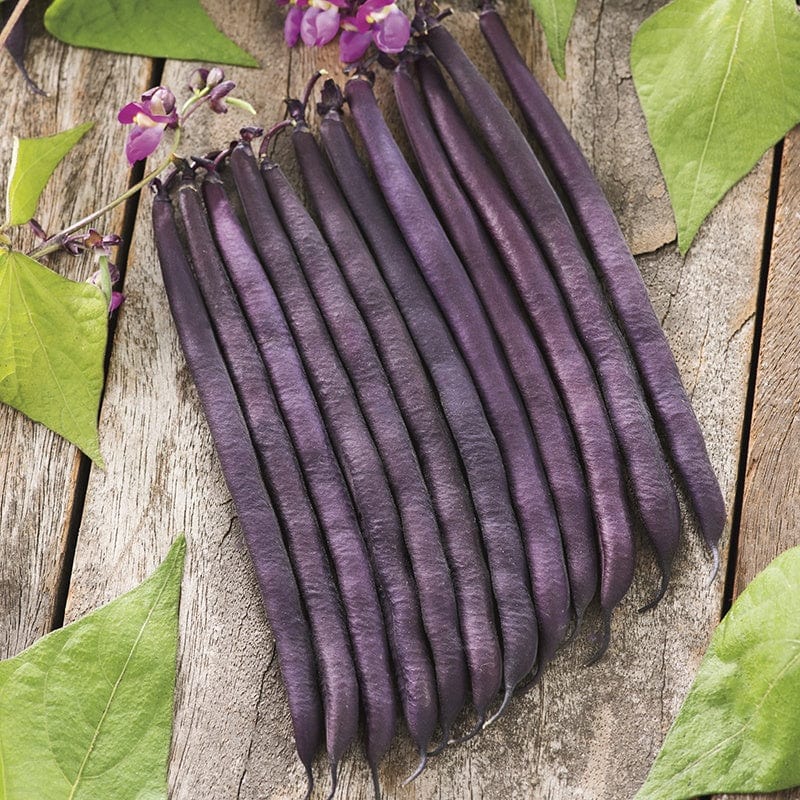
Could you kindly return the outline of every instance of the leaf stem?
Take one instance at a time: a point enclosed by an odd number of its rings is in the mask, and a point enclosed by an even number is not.
[[[29,258],[38,259],[60,249],[68,236],[78,231],[132,197],[161,173],[173,162],[180,140],[180,128],[177,128],[170,154],[151,171],[135,184],[122,194],[102,207],[50,237],[38,247],[28,253]]]
[[[18,1],[14,9],[11,13],[5,25],[0,33],[0,50],[4,46],[25,9],[28,4],[29,0],[18,0]]]

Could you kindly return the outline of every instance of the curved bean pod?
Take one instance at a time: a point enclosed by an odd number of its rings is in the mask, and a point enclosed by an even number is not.
[[[376,766],[390,746],[396,727],[395,689],[385,628],[369,556],[349,493],[293,337],[278,300],[257,256],[239,241],[240,246],[230,252],[227,271],[236,288],[298,453],[335,568],[353,648],[365,718],[365,749],[377,788]],[[256,162],[248,144],[241,143],[234,148],[230,158],[231,168],[238,191],[248,198],[246,205],[252,217],[251,232],[257,242],[275,241],[270,250],[274,259],[294,257],[270,205]]]
[[[600,553],[600,604],[606,615],[619,603],[631,584],[635,559],[633,529],[620,454],[595,375],[578,338],[561,294],[519,212],[495,174],[460,116],[456,115],[449,97],[434,64],[419,63],[420,78],[441,139],[450,159],[513,279],[549,365],[570,418],[583,462],[594,514]]]
[[[269,379],[213,238],[206,212],[193,182],[184,181],[177,191],[177,200],[196,277],[245,416],[268,487],[285,536],[310,625],[317,660],[325,719],[326,745],[333,775],[341,758],[356,736],[358,727],[358,690],[348,634],[323,540],[292,445],[271,388]],[[208,212],[223,255],[229,252],[229,240],[245,235],[231,213],[226,213],[227,197],[216,175],[211,174],[204,180],[204,191],[213,181],[221,192],[215,202],[208,203]]]
[[[153,202],[152,217],[155,239],[168,299],[186,361],[193,378],[214,440],[217,453],[254,566],[267,616],[275,638],[281,672],[286,689],[298,755],[307,772],[309,798],[313,787],[312,762],[322,743],[324,726],[310,631],[304,615],[298,589],[275,515],[261,476],[258,460],[236,394],[214,334],[202,297],[192,275],[192,270],[180,239],[169,197],[162,187]]]
[[[427,375],[402,317],[382,278],[325,158],[310,133],[298,128],[292,136],[306,187],[306,193],[316,211],[322,230],[341,269],[375,344],[416,450],[433,501],[450,566],[458,614],[452,618],[459,626],[470,673],[473,700],[480,719],[484,718],[488,705],[498,692],[502,676],[502,660],[494,628],[494,614],[488,575],[481,553],[475,516],[453,443]],[[430,579],[427,568],[421,577],[412,551],[412,562],[420,591]],[[421,595],[423,611],[438,599]],[[440,557],[437,552],[432,554],[434,566]]]
[[[489,704],[499,692],[503,674],[503,662],[494,622],[494,604],[489,574],[481,547],[480,532],[455,446],[432,385],[406,324],[386,284],[338,185],[341,201],[340,214],[325,231],[377,346],[415,445],[436,509],[455,586],[462,638],[469,663],[473,703],[478,713],[478,722],[482,725]],[[340,109],[344,99],[333,81],[328,81],[322,94],[328,99],[321,125],[322,141],[334,168],[342,150],[348,158],[351,143],[343,126]],[[348,249],[351,255],[346,259],[342,256]]]
[[[726,516],[724,500],[706,449],[703,435],[684,388],[671,350],[651,304],[645,284],[606,197],[585,157],[515,46],[495,8],[487,8],[480,14],[480,27],[528,125],[570,203],[591,251],[594,264],[608,293],[635,361],[660,432],[687,491],[704,540],[716,562],[718,545]]]
[[[391,172],[390,183],[377,164],[373,165],[388,202],[427,282],[447,319],[471,371],[502,453],[526,550],[534,603],[539,627],[539,669],[549,662],[566,636],[569,626],[571,604],[568,579],[557,516],[535,439],[518,390],[499,342],[486,317],[485,311],[461,262],[406,162],[383,155]],[[394,91],[406,134],[418,141],[418,130],[433,136],[422,101],[416,90],[405,62],[394,71]]]
[[[516,686],[533,668],[536,656],[537,632],[535,613],[527,584],[523,547],[511,500],[501,456],[470,374],[449,329],[381,195],[369,178],[342,124],[338,141],[330,137],[326,143],[331,154],[335,142],[337,147],[332,161],[342,188],[379,265],[432,379],[463,462],[480,526],[497,606],[503,653],[504,697],[501,710],[505,708]],[[367,142],[374,146],[374,157],[379,158],[384,145],[372,138],[376,132],[392,141],[378,108],[370,85],[361,79],[348,82],[345,92],[357,126]]]
[[[406,133],[441,219],[469,274],[504,350],[531,423],[558,515],[569,577],[570,594],[578,623],[595,594],[598,584],[598,563],[593,516],[585,480],[567,415],[523,310],[488,234],[458,180],[421,102]],[[536,576],[539,581],[549,581],[553,577],[547,573]],[[401,79],[410,82],[408,75]]]
[[[599,282],[583,251],[564,208],[524,136],[499,98],[449,32],[441,24],[433,23],[425,39],[472,107],[481,109],[476,121],[511,188],[527,224],[534,234],[549,267],[559,285],[582,344],[591,359],[627,469],[638,511],[657,556],[662,574],[661,590],[651,602],[656,602],[666,589],[680,535],[680,512],[673,482],[628,349],[606,302]]]
[[[358,513],[380,591],[387,633],[398,679],[402,706],[410,734],[420,750],[422,766],[437,720],[435,678],[422,627],[419,609],[402,538],[402,528],[381,460],[367,426],[350,382],[265,185],[280,170],[274,163],[264,162],[257,182],[248,180],[245,188],[241,174],[237,175],[237,186],[259,254],[295,339]],[[255,165],[251,152],[247,163]]]

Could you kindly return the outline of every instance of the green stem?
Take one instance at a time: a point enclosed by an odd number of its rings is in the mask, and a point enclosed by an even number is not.
[[[125,192],[104,206],[59,232],[51,236],[38,247],[31,251],[28,256],[34,259],[39,259],[44,256],[60,249],[68,236],[78,231],[132,197],[161,173],[173,162],[180,139],[180,128],[177,128],[170,154],[153,170],[147,174],[138,182],[132,186]]]

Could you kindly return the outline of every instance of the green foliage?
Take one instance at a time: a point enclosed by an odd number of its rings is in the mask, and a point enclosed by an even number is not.
[[[137,588],[70,625],[48,635],[16,657],[0,662],[0,800],[163,800],[167,799],[167,762],[171,738],[178,630],[178,611],[186,541],[179,537],[162,565]]]
[[[41,422],[76,445],[102,467],[97,421],[104,376],[103,368],[108,326],[108,303],[102,291],[94,285],[66,279],[21,253],[0,248],[0,401],[9,404],[34,420]]]
[[[35,216],[39,198],[48,180],[62,159],[92,127],[93,122],[88,122],[65,131],[46,137],[26,139],[15,138],[9,182],[7,188],[6,216],[8,226],[23,225]]]
[[[675,0],[646,20],[634,37],[631,54],[632,74],[647,121],[649,133],[667,183],[678,227],[678,242],[682,253],[687,251],[703,220],[736,182],[749,172],[763,154],[800,120],[800,14],[794,0]]]
[[[45,13],[45,26],[52,35],[71,45],[160,58],[169,58],[256,67],[258,63],[253,57],[221,33],[215,26],[198,0],[54,0]]]
[[[578,0],[530,0],[533,10],[545,33],[552,62],[558,74],[562,79],[566,77],[565,58],[566,44]]]
[[[796,712],[800,701],[800,547],[795,547],[775,559],[745,590],[715,632],[696,679],[636,800],[679,800],[721,793],[769,792],[800,785],[800,761],[797,744],[800,739],[800,715]]]

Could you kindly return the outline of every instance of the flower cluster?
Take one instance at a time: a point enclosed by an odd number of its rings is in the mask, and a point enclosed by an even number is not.
[[[373,43],[380,52],[393,54],[401,52],[408,42],[411,32],[410,21],[393,0],[300,0],[277,0],[278,4],[289,6],[284,28],[284,35],[287,46],[292,47],[300,41],[309,46],[320,47],[333,40],[341,30],[339,42],[341,60],[346,63],[353,63],[360,60]]]
[[[119,111],[118,122],[133,126],[126,141],[126,155],[130,164],[145,159],[156,150],[167,129],[180,129],[190,115],[203,104],[207,104],[213,112],[218,114],[227,113],[229,104],[255,114],[253,107],[244,100],[230,95],[236,85],[233,81],[227,80],[221,67],[195,69],[190,76],[188,86],[193,95],[178,110],[175,96],[169,88],[162,86],[154,87],[141,95],[140,101],[128,103]]]
[[[148,157],[158,146],[166,129],[177,127],[179,121],[175,96],[168,88],[160,86],[149,90],[142,95],[140,101],[128,103],[119,111],[118,118],[119,123],[133,125],[126,142],[126,155],[130,164]]]

